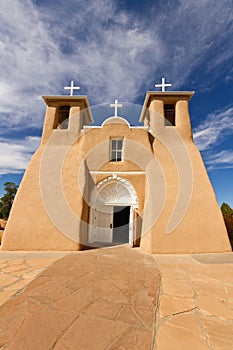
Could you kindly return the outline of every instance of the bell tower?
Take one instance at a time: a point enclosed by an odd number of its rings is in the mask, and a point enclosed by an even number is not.
[[[159,201],[161,193],[148,204],[148,210],[144,212],[141,243],[141,247],[145,252],[156,253],[195,253],[231,251],[230,244],[221,212],[217,202],[216,197],[200,153],[193,141],[189,110],[189,101],[195,92],[176,91],[166,91],[162,83],[162,92],[147,92],[140,119],[146,128],[152,144],[152,151],[156,161],[159,165],[163,172],[163,178],[154,173],[150,175],[148,170],[146,176],[153,178],[153,182],[161,189],[165,186],[164,201]],[[160,213],[153,226],[148,226],[149,216]]]
[[[147,93],[143,108],[140,118],[140,122],[144,122],[144,126],[146,126],[155,134],[157,134],[163,130],[167,128],[175,127],[175,128],[185,140],[192,139],[192,134],[189,111],[189,100],[193,97],[194,92],[183,92],[147,92]]]
[[[46,143],[50,137],[54,132],[59,133],[64,136],[66,134],[67,136],[72,134],[78,136],[83,128],[83,126],[93,123],[93,119],[89,105],[88,100],[86,96],[43,96],[43,99],[47,105],[44,124],[42,138],[42,143]]]

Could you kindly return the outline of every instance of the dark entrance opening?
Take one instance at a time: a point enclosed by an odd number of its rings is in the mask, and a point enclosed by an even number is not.
[[[130,206],[123,207],[121,206],[114,206],[113,217],[113,242],[118,243],[129,243],[129,222],[130,210]]]

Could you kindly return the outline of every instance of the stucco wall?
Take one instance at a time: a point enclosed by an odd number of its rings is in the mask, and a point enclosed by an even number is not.
[[[173,94],[171,98],[168,94],[168,100],[176,103],[176,127],[165,127],[163,116],[163,100],[167,95],[151,96],[145,101],[149,111],[146,115],[145,122],[149,129],[129,126],[126,121],[116,118],[109,119],[100,127],[82,128],[85,118],[80,121],[80,112],[85,104],[72,105],[71,120],[68,130],[53,130],[58,98],[53,102],[49,102],[46,115],[42,143],[32,158],[21,183],[6,227],[2,245],[3,250],[80,250],[87,242],[89,215],[90,196],[96,184],[113,174],[129,181],[135,189],[138,200],[138,207],[134,213],[135,217],[139,216],[141,229],[137,225],[137,236],[141,230],[140,246],[143,251],[149,253],[196,253],[232,251],[220,210],[200,154],[193,142],[188,107],[188,99],[186,95]],[[110,147],[110,138],[124,137],[124,157],[122,162],[109,162]],[[174,209],[181,220],[178,225],[174,226]],[[173,229],[168,232],[173,222]],[[190,198],[186,197],[190,190]]]

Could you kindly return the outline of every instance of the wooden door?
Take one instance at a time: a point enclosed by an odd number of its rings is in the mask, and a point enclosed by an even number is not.
[[[113,240],[113,206],[99,205],[95,208],[94,212],[93,229],[93,238],[94,242],[112,242]]]

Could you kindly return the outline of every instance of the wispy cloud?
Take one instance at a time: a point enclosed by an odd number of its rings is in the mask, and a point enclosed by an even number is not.
[[[224,150],[213,154],[209,154],[206,160],[206,164],[207,164],[209,170],[218,169],[226,169],[233,168],[233,150]]]
[[[228,80],[232,58],[232,44],[233,27],[232,0],[224,0],[215,3],[211,0],[151,2],[151,8],[143,10],[143,14],[124,10],[123,3],[112,0],[66,0],[57,0],[55,6],[53,1],[21,0],[13,0],[9,7],[9,1],[2,0],[0,16],[0,64],[1,68],[0,91],[0,112],[1,134],[13,129],[23,130],[31,128],[41,128],[45,107],[40,95],[65,93],[62,88],[73,78],[81,87],[80,94],[87,94],[92,104],[108,102],[116,98],[124,101],[135,102],[147,90],[153,89],[153,84],[164,75],[173,83],[174,90],[184,85],[190,76],[194,84],[198,81],[200,88],[209,88],[218,77],[225,74]],[[220,141],[222,137],[232,130],[232,108],[208,116],[204,123],[194,130],[195,139],[201,150],[205,150]],[[0,139],[2,173],[20,171],[25,168],[38,140],[29,137],[22,141]]]
[[[233,135],[233,106],[223,110],[217,111],[208,115],[204,121],[199,126],[195,128],[193,134],[195,143],[199,149],[199,150],[203,151],[203,155],[207,166],[209,170],[216,169],[233,168],[233,149],[223,150],[219,150],[220,145],[224,142],[226,138]]]
[[[0,147],[1,151],[0,156],[0,175],[7,174],[11,173],[12,174],[22,173],[25,169],[29,162],[33,153],[39,145],[40,139],[39,137],[33,137],[29,136],[22,140],[11,140],[11,141],[0,138]]]
[[[225,136],[233,134],[233,106],[224,110],[218,111],[214,113],[209,114],[203,122],[199,126],[195,128],[193,134],[195,142],[199,149],[202,151],[209,149],[210,147],[218,142],[218,144],[223,141]]]
[[[120,8],[118,2],[107,0],[91,1],[79,0],[56,1],[56,7],[52,1],[41,2],[26,0],[14,0],[9,7],[9,1],[1,0],[0,29],[1,33],[0,46],[1,81],[0,88],[0,100],[1,124],[6,127],[24,128],[26,124],[34,127],[41,126],[44,106],[38,97],[43,94],[63,94],[63,86],[74,78],[82,87],[81,93],[88,95],[92,103],[107,102],[116,97],[133,103],[142,92],[152,88],[155,81],[165,74],[174,82],[174,87],[179,88],[197,67],[209,75],[208,85],[214,80],[219,71],[214,69],[217,65],[222,67],[221,74],[232,56],[231,44],[232,34],[232,21],[231,0],[223,0],[214,4],[210,0],[198,0],[194,2],[181,0],[173,3],[173,6],[168,6],[167,2],[159,4],[153,2],[149,13],[145,8],[144,16]]]

